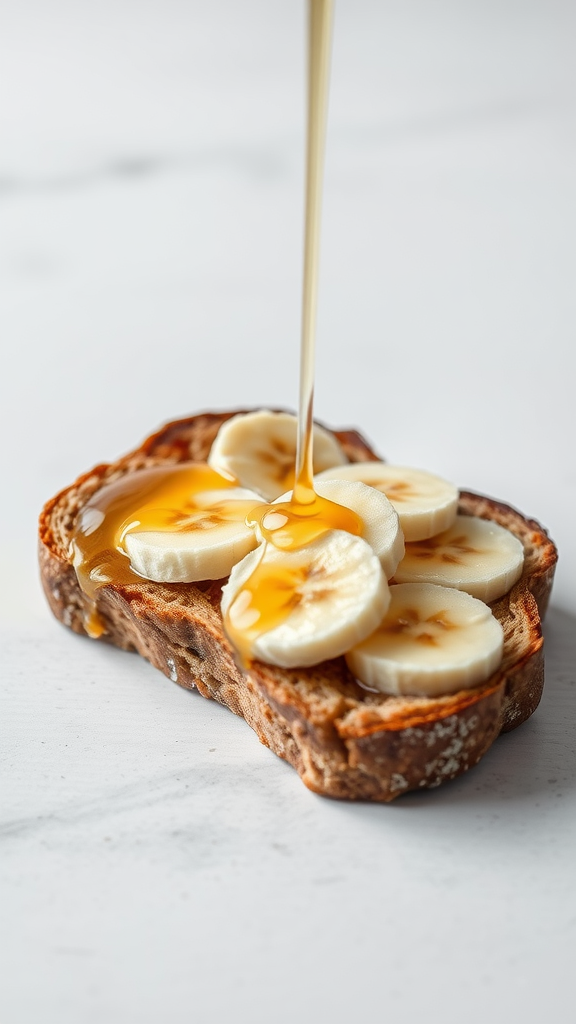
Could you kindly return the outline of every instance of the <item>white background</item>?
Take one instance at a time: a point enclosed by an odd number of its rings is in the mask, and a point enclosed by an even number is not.
[[[0,40],[0,246],[3,451],[2,556],[2,835],[3,1019],[8,1024],[115,1024],[383,1020],[568,1022],[574,1019],[575,862],[576,575],[573,346],[576,213],[574,6],[567,0],[339,1],[336,13],[324,214],[316,400],[316,416],[333,426],[358,426],[388,460],[430,468],[462,485],[508,501],[547,526],[560,548],[560,563],[546,631],[547,683],[542,706],[527,726],[500,740],[473,773],[437,791],[405,797],[391,806],[349,805],[317,798],[232,715],[171,684],[139,659],[72,636],[51,618],[37,585],[35,520],[43,502],[96,462],[113,459],[167,420],[199,410],[265,405],[294,407],[297,393],[303,196],[304,5],[293,0],[103,0],[99,3],[15,0],[2,5]]]

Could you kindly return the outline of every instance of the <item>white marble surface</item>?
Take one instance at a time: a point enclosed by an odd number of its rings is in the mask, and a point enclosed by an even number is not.
[[[94,462],[114,458],[167,419],[201,408],[295,403],[302,226],[303,6],[287,0],[6,2],[0,36],[0,242],[4,498],[2,504],[2,804],[1,819],[2,1020],[10,1024],[146,1024],[150,1022],[427,1021],[570,1022],[574,1019],[576,616],[574,406],[575,135],[574,4],[555,0],[386,3],[340,0],[337,10],[327,169],[316,414],[330,424],[360,426],[387,458],[437,470],[461,484],[506,499],[547,525],[562,556],[546,631],[547,683],[542,705],[530,723],[499,741],[471,775],[434,792],[409,797],[389,807],[355,806],[318,799],[232,715],[171,684],[138,659],[70,635],[51,619],[38,588],[35,564],[35,522],[41,503]]]

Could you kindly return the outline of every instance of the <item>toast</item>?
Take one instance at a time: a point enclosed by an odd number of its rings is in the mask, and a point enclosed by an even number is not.
[[[500,733],[517,727],[532,714],[540,700],[544,679],[542,624],[551,589],[558,552],[543,527],[506,505],[473,492],[460,492],[460,512],[493,521],[514,533],[524,546],[525,562],[521,578],[505,596],[490,605],[504,631],[504,655],[500,667],[486,682],[475,688],[436,698],[394,697],[368,691],[353,678],[342,656],[311,668],[287,670],[255,661],[247,671],[240,669],[223,629],[220,607],[222,580],[191,584],[161,584],[138,579],[101,586],[97,593],[97,611],[106,629],[101,639],[125,650],[138,652],[172,680],[222,704],[245,719],[264,744],[295,768],[307,787],[321,795],[354,800],[389,801],[410,790],[434,787],[463,773],[478,762]],[[220,425],[238,412],[204,413],[169,423],[133,451],[113,463],[96,466],[45,504],[39,520],[39,556],[42,585],[55,617],[79,635],[85,633],[85,599],[68,553],[74,524],[82,507],[102,486],[145,467],[206,459]],[[355,430],[334,430],[334,434],[351,462],[379,459],[368,443]]]

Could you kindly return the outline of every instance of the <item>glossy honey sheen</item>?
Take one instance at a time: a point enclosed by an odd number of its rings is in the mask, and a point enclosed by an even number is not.
[[[256,506],[247,518],[247,524],[256,528],[264,541],[271,543],[278,549],[292,551],[311,543],[328,530],[343,530],[358,536],[362,534],[363,524],[361,518],[353,511],[314,493],[313,501],[305,505],[292,501]]]
[[[304,584],[306,577],[305,566],[295,567],[290,564],[280,565],[276,562],[273,566],[261,560],[232,603],[225,618],[225,630],[239,657],[241,663],[245,668],[251,663],[254,644],[260,636],[282,624],[300,601],[300,587]]]
[[[110,583],[130,584],[142,579],[132,568],[123,545],[124,538],[130,530],[181,530],[193,528],[193,521],[198,509],[194,499],[199,494],[208,491],[226,490],[238,486],[236,481],[217,472],[204,463],[184,463],[175,465],[154,467],[132,472],[101,488],[81,511],[71,541],[71,554],[80,585],[89,602],[85,624],[87,632],[94,637],[104,633],[104,626],[95,609],[96,592],[100,587]],[[246,503],[238,502],[238,518],[244,519],[246,515]]]
[[[300,601],[308,574],[306,565],[295,566],[287,560],[284,564],[276,560],[271,564],[266,561],[266,547],[260,561],[230,606],[225,617],[225,630],[245,666],[249,663],[253,646],[258,637],[282,624]],[[359,536],[362,532],[363,522],[355,512],[315,494],[313,501],[306,505],[299,505],[293,501],[256,506],[245,522],[257,530],[265,545],[270,544],[283,552],[292,552],[308,545],[330,530],[343,530]]]

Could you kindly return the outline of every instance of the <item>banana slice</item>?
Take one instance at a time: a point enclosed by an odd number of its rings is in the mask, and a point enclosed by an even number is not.
[[[520,577],[523,568],[524,554],[522,544],[510,531],[492,522],[475,517],[458,515],[452,527],[432,538],[407,544],[405,556],[394,575],[394,583],[428,582],[465,591],[469,594],[486,602],[492,601],[504,595]]]
[[[291,552],[282,551],[269,544],[262,545],[234,567],[222,594],[222,609],[227,634],[246,661],[257,659],[286,668],[306,667],[339,656],[374,630],[389,606],[389,589],[379,561],[368,544],[359,537],[342,531],[330,531],[307,546]]]
[[[359,481],[340,479],[335,480],[318,477],[314,481],[315,490],[318,495],[355,512],[362,522],[361,536],[371,547],[381,562],[386,578],[391,579],[404,555],[404,539],[397,514],[388,498],[380,491]],[[276,500],[274,504],[290,500],[290,491]]]
[[[375,632],[363,642],[346,654],[346,661],[353,674],[367,686],[388,694],[432,697],[476,686],[490,677],[500,664],[503,647],[503,629],[484,603],[459,590],[427,584],[413,584],[390,586],[391,601],[387,613]]]
[[[246,525],[246,516],[261,500],[259,495],[247,489],[230,487],[224,490],[214,490],[198,493],[182,508],[149,508],[135,512],[120,539],[134,569],[146,579],[168,583],[220,579],[228,576],[233,566],[257,546],[255,532]]]
[[[360,481],[383,492],[397,511],[405,540],[410,541],[425,539],[449,528],[456,518],[458,502],[458,490],[449,482],[427,471],[406,467],[391,466],[385,463],[372,461],[360,463],[352,463],[321,473],[315,482],[325,479],[342,479]]]
[[[232,474],[242,485],[257,491],[267,500],[272,500],[284,491],[293,486],[295,469],[297,434],[297,418],[289,414],[260,410],[252,413],[238,415],[226,421],[220,429],[213,443],[208,460],[209,465],[218,471]],[[313,471],[317,472],[347,462],[346,458],[336,439],[320,426],[315,425],[313,439]]]

